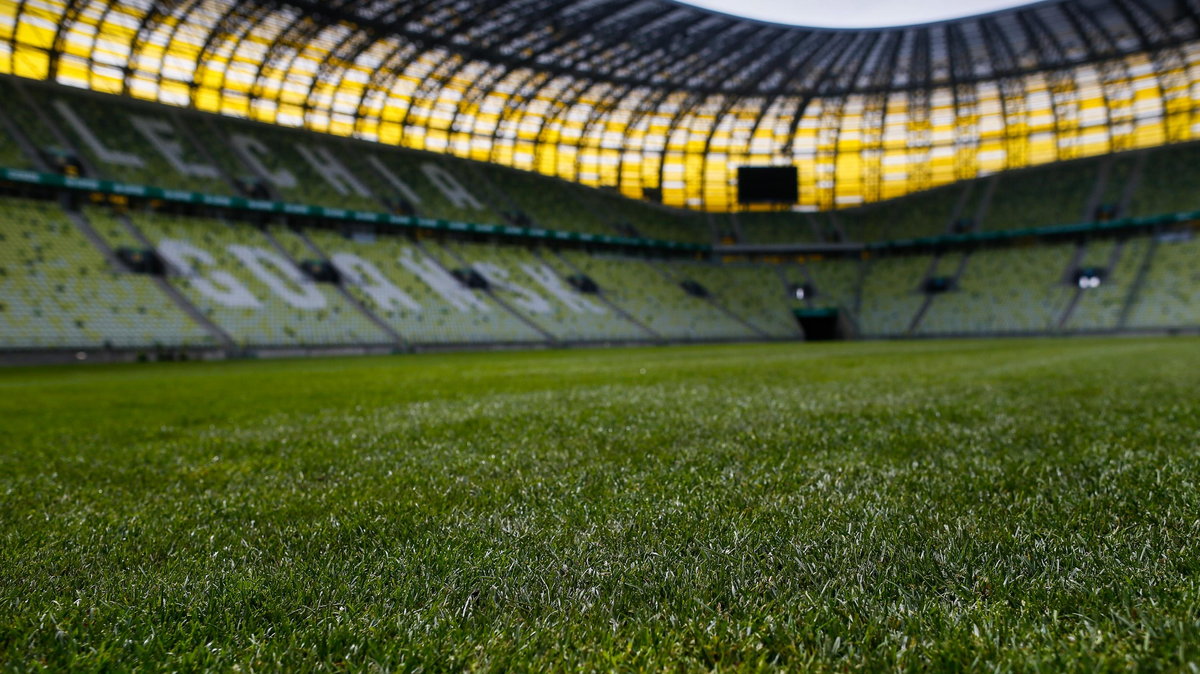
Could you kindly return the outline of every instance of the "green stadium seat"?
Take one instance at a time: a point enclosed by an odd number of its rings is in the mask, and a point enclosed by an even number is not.
[[[214,346],[216,340],[171,302],[149,277],[112,269],[101,254],[54,203],[5,198],[0,219],[0,324],[0,347],[18,349],[195,347]]]

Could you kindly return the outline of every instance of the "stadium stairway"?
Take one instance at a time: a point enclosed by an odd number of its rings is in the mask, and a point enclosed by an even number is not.
[[[952,289],[956,286],[968,263],[971,251],[957,251],[948,253],[937,253],[933,258],[925,278],[922,282],[923,287],[937,277],[943,277],[948,279]],[[937,293],[925,292],[925,300],[918,310],[906,332],[908,334],[920,334],[922,321],[932,305],[943,293]]]
[[[47,164],[41,154],[4,108],[0,105],[0,161],[2,165],[17,168],[30,168],[40,171],[48,171],[52,168]],[[7,86],[0,82],[0,95],[6,96],[12,96],[14,92],[6,91]]]
[[[924,299],[920,306],[917,310],[904,334],[913,334],[934,298],[933,294],[926,291]],[[936,252],[930,260],[930,264],[921,282],[920,286],[923,290],[929,282],[936,276],[939,263],[942,257],[942,252]]]
[[[905,335],[926,298],[920,287],[931,263],[931,256],[923,255],[901,257],[893,256],[872,259],[868,263],[861,290],[862,296],[858,319],[865,337],[892,337]]]
[[[488,209],[497,214],[497,222],[554,229],[557,223],[557,217],[553,217],[543,223],[543,219],[547,217],[545,213],[538,212],[538,207],[546,204],[547,195],[545,190],[533,190],[538,196],[532,205],[519,201],[517,196],[520,192],[507,187],[501,170],[501,176],[496,176],[498,169],[484,170],[467,161],[461,165],[460,181],[473,186],[475,195]],[[517,183],[523,185],[524,176],[518,174],[508,176]],[[568,223],[565,231],[584,231],[576,228],[574,223]],[[553,204],[557,215],[558,204]]]
[[[89,207],[77,213],[78,221],[86,224],[87,228],[95,237],[92,242],[111,259],[116,259],[112,246],[117,242],[152,251],[154,247],[123,213],[113,213],[102,207]],[[208,332],[229,354],[237,351],[237,346],[231,335],[212,321],[170,283],[165,277],[157,275],[148,275],[155,285],[175,306]],[[98,230],[101,225],[104,229]]]
[[[54,150],[72,152],[84,170],[89,175],[97,175],[95,168],[87,157],[74,148],[68,138],[55,123],[48,107],[43,106],[42,102],[31,96],[23,80],[16,78],[4,78],[4,94],[13,103],[4,107],[13,124],[11,128],[15,138],[20,138],[19,145],[34,154],[26,157],[26,161],[33,161],[34,156],[41,156],[40,150],[50,151]]]
[[[115,270],[127,270],[125,265],[119,258],[114,249],[110,247],[101,235],[91,225],[81,212],[65,207],[63,212],[76,226],[79,230],[105,258],[111,268]]]
[[[1137,269],[1136,274],[1123,304],[1116,324],[1118,329],[1124,329],[1128,327],[1130,315],[1140,299],[1142,290],[1152,267],[1158,244],[1158,237],[1150,237],[1145,247],[1145,252]]]
[[[293,230],[279,225],[262,228],[263,235],[274,248],[290,262],[298,267],[304,260],[311,259],[328,264],[328,259],[300,229]],[[350,293],[340,280],[331,285],[347,303],[369,319],[399,347],[405,348],[409,346],[401,336]],[[291,243],[286,247],[284,243]]]
[[[1131,211],[1131,204],[1142,182],[1149,156],[1149,151],[1142,150],[1135,153],[1131,163],[1128,176],[1122,187],[1116,208],[1115,217],[1121,218],[1128,217]]]
[[[634,326],[641,332],[634,332],[639,338],[649,338],[659,343],[663,343],[667,340],[660,334],[628,312],[612,299],[611,295],[601,285],[593,295],[611,311],[625,321]],[[557,272],[561,278],[568,278],[572,276],[586,276],[585,272],[580,268],[576,266],[565,256],[560,255],[556,252],[543,249],[536,252],[537,257],[549,267]]]
[[[1080,221],[1084,222],[1094,220],[1098,214],[1112,174],[1117,159],[1113,156],[1106,156],[1098,159],[1098,168],[1094,182],[1086,200],[1081,216]]]
[[[610,299],[638,322],[669,341],[705,341],[751,339],[755,333],[744,325],[716,307],[711,301],[690,295],[668,274],[648,260],[588,253],[574,250],[562,250],[559,254],[572,265],[594,280]]]
[[[31,91],[41,108],[49,111],[45,123],[58,129],[58,135],[65,137],[78,157],[86,157],[89,176],[142,184],[153,184],[167,188],[191,190],[212,193],[228,193],[230,187],[216,167],[205,162],[204,156],[174,124],[175,116],[168,114],[168,107],[138,105],[119,98],[82,93],[71,97],[39,88]],[[161,148],[171,145],[170,153],[155,148],[155,143]]]
[[[490,265],[485,267],[482,276],[487,283],[481,292],[499,309],[498,314],[510,316],[540,335],[544,340],[552,344],[558,344],[560,340],[531,317],[517,310],[514,305],[518,302],[536,296],[525,288],[508,283],[508,275],[498,271],[501,267]],[[458,254],[456,243],[450,242],[428,244],[418,240],[415,245],[449,274],[458,269],[480,273],[474,266]],[[538,299],[544,301],[539,295]]]
[[[822,230],[820,221],[811,213],[805,213],[805,218],[812,233],[812,240],[819,243],[826,243],[827,241],[825,234]]]
[[[1150,237],[1136,237],[1131,239],[1103,242],[1088,242],[1089,254],[1084,263],[1090,266],[1102,266],[1107,270],[1102,284],[1099,288],[1080,289],[1073,309],[1060,328],[1066,332],[1103,332],[1117,329],[1123,306],[1128,302],[1128,296],[1132,291],[1135,279],[1150,244]],[[1106,248],[1108,252],[1107,258],[1101,265],[1096,262]]]
[[[170,122],[187,144],[194,148],[203,161],[203,165],[214,167],[226,191],[231,194],[244,194],[237,181],[240,176],[233,174],[231,167],[220,161],[215,150],[201,140],[193,127],[179,110],[171,109],[169,116]]]
[[[979,186],[981,190],[979,200],[974,206],[968,231],[980,231],[983,227],[983,222],[990,214],[995,200],[995,196],[1000,183],[1000,176],[997,174],[984,179]]]
[[[738,213],[734,212],[728,213],[729,230],[729,234],[732,239],[737,242],[750,242]],[[794,238],[793,241],[800,241],[800,238]],[[715,240],[721,240],[721,235]]]
[[[815,298],[812,293],[806,291],[803,299],[797,299],[794,288],[813,288],[814,284],[805,266],[801,263],[775,265],[775,271],[784,287],[793,309],[800,308],[815,308]],[[799,279],[793,282],[793,278]]]
[[[1053,330],[1071,296],[1072,287],[1063,280],[1076,246],[1068,244],[1050,244],[1036,247],[1021,246],[981,249],[973,252],[963,270],[956,289],[943,293],[930,306],[920,326],[920,334],[930,336],[1044,334]]]
[[[1062,330],[1065,326],[1082,296],[1083,290],[1072,278],[1072,272],[1084,266],[1089,257],[1094,257],[1095,247],[1089,246],[1087,241],[1080,241],[1076,246],[1075,252],[1064,273],[1063,283],[1071,286],[1073,290],[1070,299],[1065,306],[1062,314],[1055,323],[1055,330]],[[1106,264],[1111,255],[1111,248],[1106,247],[1103,253]],[[1102,245],[1111,246],[1111,241],[1105,240]]]
[[[114,267],[62,209],[51,202],[7,198],[0,220],[0,346],[10,349],[122,349],[205,348],[217,346],[213,336],[177,308],[148,278]]]
[[[733,264],[716,264],[709,262],[678,261],[663,265],[678,283],[688,279],[698,282],[708,290],[710,299],[716,307],[744,325],[759,337],[770,339],[794,339],[801,336],[796,322],[791,313],[791,300],[787,292],[787,286],[773,270],[761,265]]]
[[[965,221],[972,223],[970,229],[974,229],[974,218],[975,214],[971,213],[969,218],[964,220],[964,215],[967,209],[971,195],[978,181],[968,181],[959,192],[959,195],[955,202],[949,219],[945,222],[944,233],[949,234],[954,234],[958,228],[957,223]]]
[[[1153,264],[1146,267],[1146,273],[1140,281],[1135,300],[1129,311],[1124,327],[1138,329],[1172,329],[1193,328],[1200,324],[1200,267],[1195,263],[1200,257],[1200,238],[1194,236],[1189,238],[1158,238],[1153,251]]]
[[[861,285],[863,263],[858,258],[836,258],[834,259],[810,259],[795,265],[787,265],[782,268],[784,276],[791,286],[808,284],[813,293],[806,295],[806,305],[811,308],[835,308],[845,314],[858,331],[858,289]]]
[[[644,341],[648,334],[621,314],[613,311],[597,298],[597,294],[582,292],[570,284],[570,274],[555,268],[534,250],[516,246],[447,241],[439,244],[463,266],[474,270],[488,281],[491,292],[511,310],[542,331],[553,344],[576,344]]]
[[[677,262],[673,264],[662,263],[649,265],[668,279],[682,289],[684,283],[691,281],[699,284],[705,289],[701,299],[706,302],[722,315],[747,330],[750,337],[768,338],[769,334],[742,315],[730,309],[730,304],[725,300],[729,298],[731,278],[718,279],[710,275],[711,268],[696,262]],[[744,301],[745,297],[740,298]]]

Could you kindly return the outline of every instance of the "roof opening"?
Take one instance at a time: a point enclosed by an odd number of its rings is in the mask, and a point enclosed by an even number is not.
[[[697,0],[683,3],[733,15],[770,22],[803,26],[838,28],[874,28],[918,24],[960,18],[1031,4],[1029,0],[911,0],[902,3],[891,0],[842,0],[836,3],[825,0]]]

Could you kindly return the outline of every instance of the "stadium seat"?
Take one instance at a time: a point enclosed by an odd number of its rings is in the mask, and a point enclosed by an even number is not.
[[[743,236],[743,243],[758,244],[779,244],[813,242],[817,240],[809,219],[806,214],[791,212],[741,212],[736,214],[737,221]]]
[[[1200,237],[1193,236],[1185,239],[1158,241],[1153,252],[1152,263],[1142,283],[1131,311],[1126,327],[1158,329],[1200,326],[1200,268],[1195,261],[1200,260]]]
[[[464,170],[465,162],[435,155],[388,148],[331,144],[331,148],[337,157],[377,195],[386,202],[391,201],[394,211],[404,211],[399,207],[404,201],[408,203],[416,214],[428,218],[474,223],[499,224],[505,220],[489,203],[490,192]]]
[[[1134,217],[1151,216],[1159,214],[1200,210],[1200,190],[1196,190],[1200,182],[1200,142],[1169,146],[1150,150],[1131,202],[1129,215]]]
[[[838,307],[842,312],[857,316],[857,297],[861,279],[863,264],[858,258],[826,258],[824,259],[810,259],[804,262],[803,269],[796,266],[788,267],[786,271],[789,281],[794,285],[804,286],[811,279],[813,294],[810,299],[813,306],[822,307]]]
[[[862,296],[857,318],[861,334],[868,337],[900,336],[905,335],[926,298],[921,287],[932,258],[922,255],[880,258],[866,262],[865,274],[862,283]]]
[[[47,125],[48,110],[34,101],[35,107],[27,105],[17,90],[15,85],[4,80],[0,85],[0,96],[3,96],[5,101],[12,101],[17,104],[6,105],[4,110],[18,129],[38,151],[45,153],[51,150],[61,151],[66,149]],[[18,166],[31,167],[33,163],[29,162]],[[15,139],[11,143],[16,151]]]
[[[694,262],[676,262],[666,266],[677,279],[691,279],[700,283],[711,292],[716,302],[767,336],[774,338],[798,338],[800,334],[792,311],[792,300],[785,282],[778,269],[771,266],[739,264],[719,264]]]
[[[162,215],[135,211],[131,216],[135,224],[156,247],[173,272],[169,279],[196,307],[243,346],[273,347],[278,346],[380,345],[391,343],[390,338],[334,289],[311,281],[283,257],[262,233],[249,225],[201,218]]]
[[[222,172],[230,167],[217,166],[200,150],[195,147],[189,137],[178,129],[168,110],[148,108],[109,97],[101,98],[83,95],[67,96],[30,88],[39,107],[100,175],[94,176],[138,184],[219,194],[229,194],[232,188]]]
[[[597,210],[585,207],[587,202],[581,194],[582,188],[563,182],[552,184],[547,179],[514,169],[493,168],[487,171],[488,179],[539,227],[567,231],[613,234],[613,230]]]
[[[1084,211],[1090,194],[1095,186],[1101,162],[1097,158],[1026,169],[1000,174],[995,192],[981,223],[982,229],[991,231],[1076,223],[1091,219]]]
[[[851,241],[869,242],[941,235],[947,233],[953,211],[964,187],[960,185],[951,185],[850,209],[843,209],[836,212],[847,238]]]
[[[149,278],[114,269],[59,208],[52,203],[9,198],[3,201],[0,229],[0,347],[23,349],[80,348],[146,348],[214,345],[216,340],[171,302]]]
[[[586,206],[601,214],[606,219],[607,225],[605,233],[625,236],[636,235],[645,238],[701,244],[711,243],[712,237],[705,214],[668,208],[622,197],[606,191],[590,190],[577,190],[578,195]]]
[[[650,334],[624,318],[598,297],[578,292],[567,279],[570,275],[545,260],[554,255],[547,251],[538,252],[517,246],[454,242],[442,243],[442,249],[454,255],[453,260],[445,260],[452,265],[457,260],[481,272],[491,285],[492,291],[512,308],[562,342],[592,342],[610,340],[646,340]]]
[[[561,256],[573,268],[581,271],[596,281],[608,298],[657,334],[668,339],[746,339],[754,337],[755,333],[746,326],[722,312],[708,300],[687,294],[675,279],[655,267],[659,262],[606,254],[589,254],[577,251],[563,251]]]
[[[976,250],[971,254],[954,290],[936,295],[918,326],[918,332],[925,335],[1006,334],[1025,334],[1054,331],[1074,291],[1066,277],[1074,246],[1066,244]],[[865,296],[871,291],[864,287]]]
[[[194,130],[207,146],[220,148],[213,153],[222,158],[222,162],[233,165],[234,178],[254,178],[266,184],[281,200],[329,207],[380,211],[385,210],[383,204],[357,174],[344,165],[328,147],[338,139],[318,142],[309,134],[298,130],[260,125],[252,125],[232,120],[211,121],[207,124],[197,123]]]
[[[412,344],[452,344],[502,342],[542,342],[545,337],[488,297],[485,292],[464,287],[451,275],[452,269],[448,269],[426,251],[439,251],[436,243],[425,244],[423,249],[405,237],[397,235],[375,235],[368,237],[347,237],[329,230],[314,229],[307,232],[308,237],[338,268],[342,275],[344,285],[360,302]]]
[[[33,168],[35,164],[30,157],[26,156],[17,140],[13,136],[12,131],[5,125],[0,124],[0,167],[11,168]],[[11,101],[16,94],[8,82],[0,81],[0,97]],[[7,106],[4,111],[5,115],[10,117],[10,122],[15,123],[9,110],[11,106]]]
[[[1075,307],[1064,327],[1068,330],[1090,331],[1116,329],[1120,318],[1137,275],[1144,261],[1149,242],[1148,237],[1136,237],[1120,243],[1119,256],[1113,268],[1107,268],[1112,250],[1119,244],[1113,240],[1088,243],[1088,252],[1080,266],[1106,268],[1107,272],[1100,287],[1083,290]]]

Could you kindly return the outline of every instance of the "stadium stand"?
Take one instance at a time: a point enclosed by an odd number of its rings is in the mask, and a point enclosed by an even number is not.
[[[1196,265],[1200,257],[1200,238],[1189,232],[1181,235],[1160,238],[1153,244],[1152,263],[1143,279],[1125,327],[1140,328],[1174,328],[1193,327],[1200,323],[1200,266]]]
[[[79,155],[98,177],[139,184],[217,194],[237,194],[338,208],[384,211],[472,223],[508,223],[569,231],[608,234],[707,244],[712,238],[701,217],[678,210],[655,206],[599,190],[585,188],[528,172],[333,137],[320,138],[309,132],[188,112],[181,113],[118,97],[33,84],[27,87],[32,105],[14,109],[14,123],[38,147],[64,149]],[[29,167],[33,164],[7,132],[0,153],[7,153],[6,167]],[[48,119],[31,111],[50,111]]]
[[[469,246],[446,241],[427,240],[418,241],[418,248],[462,286],[473,291],[497,328],[514,335],[531,331],[532,339],[553,340],[554,336],[529,315],[552,311],[540,294],[509,277],[504,268],[481,259],[469,259],[461,254]],[[515,336],[512,341],[519,341]]]
[[[1125,153],[1112,157],[1102,191],[1096,205],[1101,212],[1092,214],[1094,219],[1109,219],[1126,216],[1129,204],[1125,201],[1137,186],[1135,182],[1135,170],[1139,161],[1139,154]]]
[[[784,283],[773,268],[756,265],[734,264],[720,265],[709,263],[687,262],[676,262],[667,267],[678,280],[692,279],[709,290],[716,303],[764,335],[773,338],[795,338],[799,336],[797,324],[790,314],[792,303]]]
[[[1131,202],[1129,216],[1147,216],[1165,213],[1200,210],[1200,190],[1196,189],[1200,180],[1200,143],[1189,143],[1181,145],[1168,146],[1149,151],[1146,163]]]
[[[1075,247],[1067,244],[1053,244],[1043,246],[1022,246],[979,250],[972,252],[954,290],[937,295],[931,303],[920,325],[920,333],[928,335],[1006,334],[1030,334],[1055,330],[1074,290],[1065,277]]]
[[[466,161],[445,159],[436,155],[398,150],[385,151],[378,147],[360,143],[329,144],[337,158],[366,184],[388,210],[402,214],[414,214],[429,218],[478,223],[502,223],[505,219],[492,208],[478,180],[471,180],[466,169]]]
[[[1101,161],[1091,159],[1037,167],[1001,174],[990,204],[980,223],[982,229],[991,231],[1087,221],[1085,214],[1088,198],[1096,183]]]
[[[848,239],[855,241],[878,241],[939,235],[947,233],[956,204],[961,196],[963,186],[950,186],[932,190],[852,209],[845,209],[836,211]]]
[[[799,338],[793,308],[838,307],[865,337],[1021,334],[1193,329],[1200,321],[1188,230],[1157,241],[1147,227],[1069,239],[987,243],[970,250],[895,249],[860,260],[864,243],[1042,227],[1095,219],[1170,215],[1158,228],[1169,232],[1176,212],[1198,208],[1197,142],[1003,172],[852,208],[813,213],[784,211],[688,212],[507,167],[160,106],[106,95],[0,78],[0,94],[23,102],[0,111],[0,168],[71,171],[63,162],[76,157],[85,175],[218,195],[236,195],[470,223],[488,223],[694,244],[760,244],[795,247],[790,256],[724,264],[612,250],[549,249],[500,237],[486,242],[418,232],[388,234],[342,222],[332,223],[214,211],[205,216],[169,213],[144,200],[108,194],[72,215],[46,198],[12,198],[4,235],[23,243],[7,251],[4,348],[220,348],[224,332],[237,348],[458,345]],[[113,249],[155,247],[168,263],[167,283],[124,270]],[[304,261],[330,262],[341,281],[316,283],[297,266]],[[1100,287],[1079,289],[1069,277],[1075,267],[1104,270]],[[921,286],[932,275],[954,280],[950,291],[929,296]],[[598,283],[598,293],[580,293],[569,280],[582,273]],[[43,280],[66,269],[80,270],[75,282],[47,284]],[[469,287],[454,271],[475,271],[488,287]],[[46,231],[62,234],[64,242],[49,247]],[[695,281],[709,296],[687,291],[684,281]],[[813,291],[800,302],[792,294],[797,285]],[[41,315],[58,317],[37,329],[31,327]],[[107,198],[129,214],[98,204]]]
[[[206,218],[173,216],[142,212],[130,213],[134,225],[151,241],[172,272],[168,279],[201,311],[243,346],[316,346],[389,344],[390,338],[335,291],[308,278],[264,233],[249,225]]]
[[[1068,330],[1085,331],[1099,331],[1116,329],[1150,244],[1148,237],[1136,237],[1121,241],[1113,240],[1088,243],[1088,252],[1080,266],[1102,267],[1106,271],[1101,287],[1080,290],[1076,306],[1063,327]],[[1109,265],[1115,254],[1116,258],[1115,264]]]
[[[598,213],[587,207],[577,193],[581,189],[564,182],[559,185],[549,185],[546,180],[520,171],[508,169],[494,169],[488,172],[490,181],[511,200],[515,210],[531,219],[530,223],[512,222],[521,225],[577,232],[612,233],[611,229]]]
[[[814,242],[818,240],[809,220],[804,214],[789,212],[748,212],[737,213],[736,218],[742,234],[741,240],[747,243],[768,244],[781,244],[805,242]]]
[[[608,223],[608,232],[620,235],[690,243],[707,244],[712,242],[712,235],[704,214],[695,214],[645,203],[622,197],[608,191],[594,190],[575,190],[584,208],[595,209]]]
[[[433,242],[420,246],[403,236],[351,232],[348,237],[325,229],[314,229],[306,232],[309,239],[336,266],[349,290],[362,305],[379,317],[411,344],[426,345],[480,343],[524,343],[544,341],[544,336],[500,306],[482,290],[469,288],[453,276],[453,268],[448,268],[425,251],[442,252]]]
[[[9,110],[0,109],[0,166],[26,169],[37,168],[36,163],[21,146],[16,135],[17,131],[16,122],[12,117]],[[16,94],[9,82],[0,79],[0,96],[11,101]]]
[[[63,210],[50,202],[5,198],[0,223],[0,344],[5,348],[133,348],[216,345],[212,337],[170,302],[150,278],[115,269],[98,249],[82,234]]]
[[[13,156],[14,167],[27,168],[36,168],[40,164],[54,167],[53,161],[65,160],[74,156],[74,152],[49,124],[49,118],[45,111],[40,110],[24,96],[22,87],[14,81],[6,80],[0,83],[0,95],[16,104],[4,106],[4,113],[10,122],[3,131],[3,135],[9,148],[10,156],[22,150],[17,133],[27,141],[29,150],[38,154],[36,158],[24,152],[20,158]]]
[[[862,282],[862,296],[857,317],[860,330],[864,336],[896,336],[906,334],[925,300],[925,296],[920,287],[931,264],[931,258],[924,256],[886,257],[868,261],[865,276]]]
[[[153,246],[149,241],[144,242],[138,239],[133,229],[124,222],[113,207],[92,205],[83,206],[82,213],[85,219],[111,249],[117,249],[123,247],[139,247],[144,244]]]
[[[682,291],[680,283],[670,276],[653,261],[571,251],[564,251],[561,256],[568,264],[594,280],[608,299],[656,334],[667,339],[717,340],[722,339],[751,339],[757,335],[752,329],[723,311],[708,299],[694,296]]]
[[[544,260],[553,254],[517,246],[447,241],[441,245],[468,267],[480,273],[490,285],[493,293],[504,301],[505,305],[560,341],[567,342],[631,341],[644,340],[650,336],[646,331],[620,315],[598,298],[579,290],[570,283],[570,275],[558,271]]]
[[[189,136],[178,128],[169,109],[127,104],[115,97],[83,94],[67,95],[49,92],[39,87],[30,87],[31,97],[37,108],[49,116],[44,123],[54,126],[97,174],[91,176],[134,183],[220,194],[230,193],[232,187],[224,177],[222,168],[214,164],[206,153],[194,145]]]
[[[617,204],[631,213],[631,221],[643,235],[662,240],[672,240],[700,244],[711,244],[714,240],[711,224],[707,215],[688,212],[673,212],[667,215],[656,209],[644,208],[638,205],[631,206],[623,200]]]
[[[854,316],[858,312],[857,300],[863,265],[858,258],[828,258],[826,259],[810,259],[801,266],[787,267],[786,278],[791,284],[800,286],[811,284],[813,294],[806,299],[809,305],[817,307],[835,307]]]
[[[238,167],[232,170],[244,181],[256,182],[264,187],[267,193],[259,196],[275,196],[284,201],[334,207],[379,211],[384,210],[383,204],[374,196],[358,175],[350,171],[328,148],[328,143],[320,142],[310,134],[261,124],[222,120],[218,123],[197,123],[198,134],[207,146],[222,147],[223,162]]]

